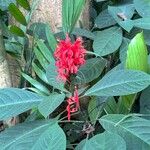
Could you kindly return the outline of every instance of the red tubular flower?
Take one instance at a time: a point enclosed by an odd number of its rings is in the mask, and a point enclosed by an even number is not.
[[[85,63],[85,55],[86,51],[82,45],[82,39],[78,37],[74,43],[71,43],[71,41],[68,35],[67,35],[65,40],[61,40],[58,45],[54,54],[55,60],[56,58],[56,63],[58,74],[58,78],[63,80],[65,82],[69,78],[71,74],[76,74],[78,71],[79,67]]]
[[[71,113],[74,113],[78,111],[79,109],[79,102],[78,91],[76,87],[75,88],[74,96],[71,97],[67,100],[68,104],[66,109],[68,113],[67,115],[68,119],[68,121],[70,121],[71,115]]]

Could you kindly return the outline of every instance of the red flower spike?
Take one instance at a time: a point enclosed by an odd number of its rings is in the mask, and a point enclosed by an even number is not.
[[[75,88],[74,96],[71,97],[67,100],[68,104],[66,109],[68,113],[67,115],[68,119],[68,121],[70,121],[71,115],[71,113],[74,113],[78,111],[79,109],[79,102],[78,91],[76,87]]]
[[[79,67],[85,63],[85,57],[86,51],[82,45],[82,43],[83,43],[81,38],[77,38],[75,42],[73,43],[71,43],[71,40],[67,34],[65,40],[61,40],[57,46],[56,50],[55,51],[54,56],[56,60],[57,71],[58,73],[58,78],[63,80],[65,82],[67,79],[68,81],[71,74],[76,74],[78,71]]]

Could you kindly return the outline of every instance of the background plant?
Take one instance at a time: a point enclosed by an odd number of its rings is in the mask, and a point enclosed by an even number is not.
[[[149,12],[150,3],[146,0],[110,1],[103,0],[103,1],[98,0],[94,2],[91,8],[91,21],[93,22],[92,29],[88,30],[83,27],[76,28],[75,25],[85,4],[85,0],[64,0],[63,3],[62,17],[63,21],[59,34],[53,34],[49,26],[50,25],[37,23],[30,25],[28,20],[34,9],[26,0],[25,6],[21,1],[17,1],[19,5],[23,5],[29,14],[25,17],[13,3],[8,6],[10,12],[15,18],[22,25],[18,27],[12,25],[9,29],[11,36],[6,37],[5,45],[11,46],[7,42],[11,42],[16,45],[21,45],[20,51],[16,53],[21,59],[25,60],[25,65],[21,67],[22,75],[27,81],[22,78],[19,87],[29,89],[27,90],[16,88],[5,88],[0,90],[0,120],[5,120],[20,114],[26,112],[23,116],[22,123],[6,130],[0,134],[0,149],[20,149],[24,147],[27,149],[75,149],[107,149],[130,150],[134,149],[141,150],[146,150],[150,149],[150,145],[149,96],[149,87],[150,83],[149,68]],[[65,39],[66,32],[70,34],[72,41],[76,40],[76,36],[82,36],[85,42],[90,41],[93,45],[87,49],[87,55],[86,64],[80,68],[76,76],[72,76],[72,86],[78,84],[81,106],[81,110],[74,114],[71,121],[66,120],[66,98],[71,96],[72,90],[68,85],[57,80],[55,61],[53,54],[58,43],[57,38],[61,39]],[[18,12],[18,16],[13,12]],[[82,104],[83,100],[87,102]]]

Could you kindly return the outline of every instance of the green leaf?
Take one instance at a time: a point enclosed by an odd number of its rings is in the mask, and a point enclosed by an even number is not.
[[[95,21],[95,27],[99,28],[100,29],[108,27],[116,24],[116,22],[112,16],[108,13],[108,9],[103,10],[96,18]]]
[[[148,0],[134,0],[134,5],[138,13],[143,17],[149,17],[150,15],[150,10],[149,12],[150,8],[150,1]]]
[[[66,150],[66,137],[63,131],[55,122],[56,121],[48,121],[32,121],[25,123],[20,124],[11,128],[6,130],[0,134],[0,144],[1,142],[0,149],[3,150],[9,150],[7,149],[14,150],[12,149],[19,150],[23,149],[34,150],[61,150]]]
[[[24,8],[24,9],[29,10],[30,10],[30,5],[28,1],[29,0],[16,0],[18,4]]]
[[[47,39],[49,45],[54,53],[55,50],[57,45],[57,43],[56,38],[54,36],[51,30],[50,26],[46,25],[46,32],[45,30]]]
[[[45,58],[45,60],[46,58],[48,62],[50,62],[54,61],[54,58],[51,52],[44,43],[44,41],[40,40],[38,40],[37,43],[38,46],[40,51],[43,55]]]
[[[55,88],[60,90],[65,91],[64,86],[64,82],[59,79],[58,80],[58,75],[56,65],[55,67],[55,62],[51,62],[53,63],[50,63],[46,71],[46,74],[49,84]]]
[[[128,47],[127,55],[126,64],[126,68],[129,69],[140,70],[146,72],[148,72],[148,53],[146,45],[144,39],[143,33],[142,32],[138,34],[131,40],[131,41]]]
[[[81,66],[77,74],[76,79],[76,83],[81,84],[82,84],[90,82],[99,77],[103,70],[106,65],[106,60],[102,58],[94,58],[90,59],[86,60],[86,61],[85,65]]]
[[[47,77],[46,76],[46,72],[45,72],[34,63],[32,63],[32,65],[33,69],[40,79],[46,83],[48,83]]]
[[[71,33],[73,29],[74,28],[76,23],[78,19],[85,4],[85,0],[63,0],[62,3],[62,16],[63,28],[65,33]]]
[[[135,9],[133,4],[124,4],[126,5],[114,6],[110,6],[108,7],[108,11],[116,21],[119,25],[127,31],[129,32],[133,27],[133,24],[131,20],[130,20],[132,17],[134,13],[134,11]]]
[[[150,76],[147,74],[141,71],[127,70],[116,70],[118,71],[113,71],[109,73],[108,73],[99,81],[92,87],[88,90],[86,91],[85,95],[106,96],[117,96],[133,94],[138,92],[144,89],[149,85],[150,85]]]
[[[32,108],[37,106],[43,99],[43,97],[31,92],[25,90],[14,88],[3,88],[5,89],[0,89],[0,120],[5,120],[12,117],[22,113]]]
[[[50,114],[64,101],[65,95],[66,94],[61,93],[63,94],[53,93],[51,94],[49,95],[51,96],[49,96],[43,100],[40,104],[38,108],[40,112],[45,118]]]
[[[26,20],[23,14],[22,13],[15,4],[11,3],[8,8],[11,14],[17,21],[23,25],[25,25],[26,27],[27,23]]]
[[[32,78],[28,75],[24,73],[22,73],[22,76],[31,84],[39,90],[47,95],[51,94],[50,93],[50,92],[46,87],[36,80]]]
[[[135,149],[138,150],[146,150],[150,149],[150,121],[148,121],[148,120],[133,116],[134,117],[127,117],[129,116],[114,114],[116,115],[106,115],[99,119],[100,123],[106,131],[113,132],[111,133],[116,133],[122,137],[125,141],[127,145],[127,150],[131,150]]]
[[[150,30],[150,17],[148,18],[142,18],[134,20],[134,26],[140,28],[148,30]]]
[[[147,45],[150,45],[150,30],[143,30],[143,31],[145,42]]]
[[[83,28],[75,28],[72,33],[73,34],[78,36],[82,36],[90,39],[93,40],[95,36],[92,32]]]
[[[101,56],[104,56],[114,52],[118,49],[122,42],[122,32],[121,28],[115,27],[111,27],[111,28],[103,30],[104,31],[99,31],[96,36],[94,40],[93,46],[94,52]],[[114,39],[115,37],[115,41]]]
[[[25,35],[23,31],[18,27],[14,25],[12,26],[10,26],[10,32],[16,35],[21,37],[25,37]]]
[[[86,145],[85,145],[83,150],[126,150],[126,144],[123,138],[116,134],[105,131],[104,133],[98,134],[93,137],[86,142]]]

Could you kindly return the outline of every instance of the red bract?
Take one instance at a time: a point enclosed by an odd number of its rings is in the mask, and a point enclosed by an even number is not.
[[[66,110],[67,108],[68,115],[67,113],[68,121],[70,121],[71,115],[71,113],[74,113],[78,111],[79,109],[79,102],[78,91],[76,87],[75,88],[74,96],[71,97],[67,100],[68,104]]]
[[[56,63],[58,74],[58,78],[63,80],[65,82],[67,79],[68,81],[71,74],[76,74],[78,71],[79,67],[85,63],[85,55],[86,51],[82,45],[82,39],[78,37],[74,43],[71,43],[71,41],[68,35],[67,35],[65,40],[61,40],[57,46],[56,50],[54,54],[54,56],[56,59]]]

